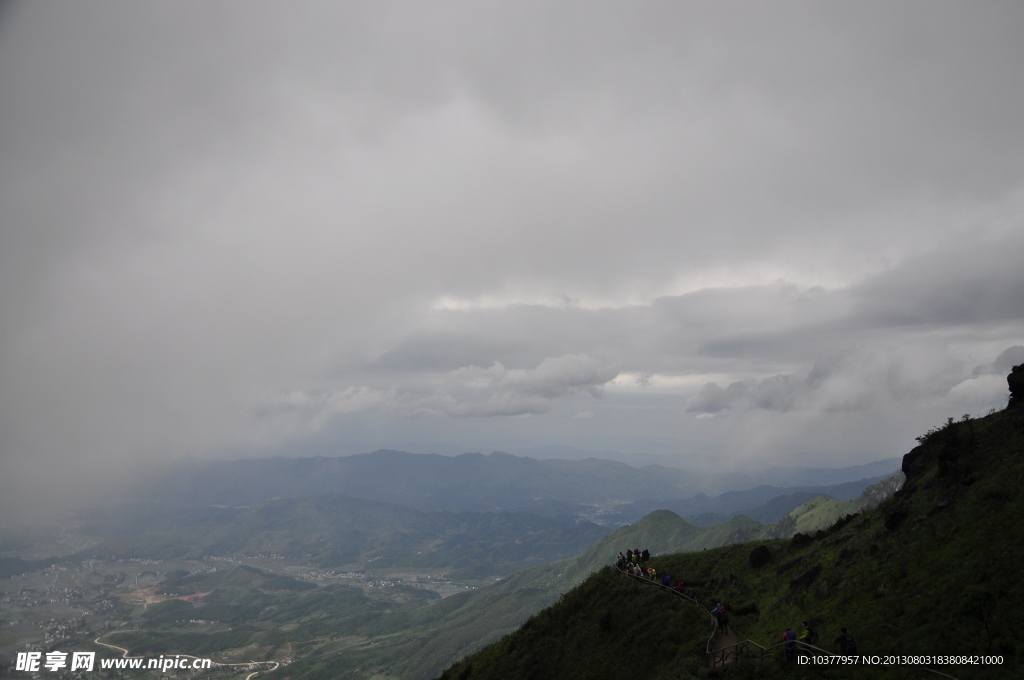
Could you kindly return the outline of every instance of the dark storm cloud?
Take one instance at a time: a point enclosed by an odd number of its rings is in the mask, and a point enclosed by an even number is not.
[[[871,322],[894,325],[927,323],[957,325],[1024,320],[1024,268],[1018,266],[1020,252],[1024,252],[1024,227],[1018,218],[1013,230],[994,238],[966,233],[941,248],[910,257],[905,263],[866,282],[856,290],[861,313]]]

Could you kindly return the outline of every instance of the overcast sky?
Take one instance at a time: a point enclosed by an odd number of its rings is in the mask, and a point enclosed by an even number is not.
[[[1019,2],[633,2],[22,3],[0,6],[0,493],[7,507],[91,487],[97,478],[184,456],[337,455],[387,448],[446,453],[557,445],[658,455],[677,463],[848,465],[904,454],[923,431],[948,417],[983,413],[1006,402],[1005,373],[1024,358],[1024,9]]]

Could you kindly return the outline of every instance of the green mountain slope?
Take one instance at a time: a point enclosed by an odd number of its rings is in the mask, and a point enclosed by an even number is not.
[[[958,679],[1023,677],[1024,673],[1024,594],[1018,573],[1024,553],[1024,493],[1024,408],[1012,407],[981,419],[950,422],[920,438],[922,443],[903,458],[904,488],[876,508],[810,536],[733,545],[712,550],[656,557],[654,566],[696,584],[706,606],[722,600],[733,613],[732,624],[740,639],[750,639],[766,646],[775,643],[786,626],[798,627],[804,620],[815,626],[826,649],[844,626],[856,637],[860,655],[977,655],[978,664],[931,664],[933,668]],[[658,633],[649,622],[665,620],[680,606],[672,597],[655,598],[607,568],[513,634],[446,670],[443,678],[514,678],[617,677],[625,673],[652,678],[706,676],[705,655],[692,641],[701,637],[702,623],[687,620],[676,636],[679,646],[646,642]],[[863,667],[797,666],[775,656],[763,665],[729,672],[733,677],[860,678],[932,677],[919,664]],[[623,582],[647,603],[644,617],[616,616],[623,603]],[[634,664],[618,664],[605,653],[610,644],[625,649],[641,646],[645,656]],[[604,659],[600,674],[574,674],[566,669],[592,668],[591,659]]]
[[[870,486],[859,497],[846,501],[841,501],[825,496],[818,496],[795,508],[766,532],[764,538],[788,538],[798,533],[809,534],[828,528],[847,515],[853,515],[876,506],[884,500],[890,497],[902,486],[905,476],[899,471],[879,482]]]

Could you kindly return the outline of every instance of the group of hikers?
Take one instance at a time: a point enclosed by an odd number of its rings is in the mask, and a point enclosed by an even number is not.
[[[638,547],[637,549],[628,549],[625,555],[621,552],[619,552],[617,564],[628,564],[637,565],[649,561],[651,556],[648,548],[641,551]]]
[[[644,578],[658,582],[696,601],[696,591],[692,584],[687,587],[683,580],[677,580],[670,574],[664,573],[659,576],[653,566],[644,567],[640,566],[650,560],[649,550],[631,549],[624,554],[619,552],[615,565],[618,570],[637,578]],[[799,637],[789,626],[785,630],[781,639],[785,644],[786,660],[792,660],[796,657],[798,640],[806,645],[816,646],[819,640],[816,630],[807,623],[803,621]],[[838,647],[842,655],[857,655],[857,646],[853,636],[843,627],[839,636],[835,638],[833,645]],[[719,602],[708,610],[715,618],[717,624],[716,632],[728,632],[729,613],[723,603]],[[801,655],[806,647],[801,645]]]
[[[785,644],[785,652],[787,660],[793,660],[797,654],[797,641],[813,646],[817,645],[819,640],[816,630],[804,621],[801,626],[802,630],[799,636],[788,626],[783,633],[782,640]],[[834,639],[833,646],[838,646],[842,655],[855,655],[857,651],[856,641],[844,626],[839,636]],[[806,647],[801,646],[799,651],[801,655],[805,654]]]
[[[617,569],[637,578],[644,578],[657,582],[695,601],[697,594],[693,585],[687,586],[683,580],[677,579],[670,574],[666,573],[659,575],[653,566],[644,567],[640,566],[650,559],[649,549],[637,550],[629,550],[624,554],[620,551],[616,562]]]

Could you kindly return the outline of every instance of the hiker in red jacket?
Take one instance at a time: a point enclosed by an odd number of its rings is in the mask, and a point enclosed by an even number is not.
[[[796,635],[794,631],[792,631],[790,627],[787,626],[782,638],[785,643],[785,653],[787,661],[792,661],[795,657],[795,647]]]
[[[716,612],[720,627],[722,628],[723,632],[728,632],[728,613],[725,606],[719,602]]]

